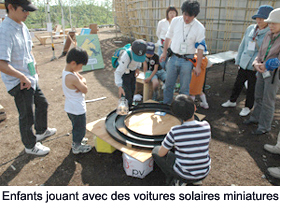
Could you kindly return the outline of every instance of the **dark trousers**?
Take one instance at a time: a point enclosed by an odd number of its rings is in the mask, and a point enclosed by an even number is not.
[[[173,168],[173,167],[175,163],[176,156],[175,156],[174,152],[169,151],[164,157],[160,157],[158,154],[158,152],[161,146],[157,146],[153,148],[152,152],[152,156],[155,162],[163,172],[166,176],[166,183],[167,185],[171,185],[173,183],[171,183],[173,179],[178,179],[186,183],[190,183],[199,181],[204,179],[205,178],[193,180],[187,180],[181,177],[177,174]]]
[[[124,90],[125,94],[125,97],[128,101],[128,106],[131,107],[133,102],[133,99],[135,91],[136,79],[135,75],[135,71],[130,71],[130,73],[128,74],[123,74],[122,78],[123,82],[122,86]]]
[[[32,128],[33,124],[37,134],[41,134],[45,132],[47,128],[47,115],[48,103],[45,97],[40,88],[36,84],[36,89],[31,88],[28,90],[26,89],[20,90],[20,84],[8,92],[14,97],[15,103],[19,113],[19,125],[21,137],[23,143],[26,148],[29,149],[33,148],[36,142],[36,137],[33,132]],[[35,108],[34,110],[33,112],[33,108]]]
[[[67,114],[68,116],[71,121],[72,125],[72,135],[73,141],[76,145],[80,145],[86,133],[86,113],[85,113],[81,115],[75,115],[68,113]]]
[[[249,70],[245,70],[241,68],[240,68],[238,72],[238,74],[236,78],[230,99],[231,102],[236,102],[244,86],[244,82],[248,80],[248,87],[246,95],[246,100],[245,107],[247,107],[250,109],[253,107],[254,103],[255,88],[256,80],[256,71]]]

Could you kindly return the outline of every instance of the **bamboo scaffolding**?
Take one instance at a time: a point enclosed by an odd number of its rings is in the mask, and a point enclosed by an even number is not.
[[[251,24],[255,23],[251,17],[256,13],[258,6],[268,4],[275,8],[280,7],[280,0],[199,0],[201,7],[200,13],[197,18],[206,28],[206,41],[208,49],[211,53],[232,50],[236,51],[247,27]],[[123,36],[155,42],[157,41],[156,32],[157,22],[166,17],[166,9],[170,6],[175,6],[181,16],[181,6],[184,0],[113,0],[113,8],[115,17],[115,21],[118,25],[123,35]]]

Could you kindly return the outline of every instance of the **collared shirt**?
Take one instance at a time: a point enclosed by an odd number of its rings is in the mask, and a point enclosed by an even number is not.
[[[36,84],[38,79],[38,75],[31,76],[28,67],[28,63],[35,62],[31,53],[33,43],[28,29],[23,22],[20,24],[8,17],[7,16],[0,26],[0,44],[1,48],[0,53],[0,60],[3,60],[7,62],[17,70],[24,74],[31,82],[31,86],[34,90],[36,88]],[[1,76],[7,90],[8,91],[12,89],[20,83],[20,81],[18,78],[10,76],[2,72],[1,71]]]
[[[203,25],[195,18],[194,18],[192,22],[188,24],[185,24],[183,17],[184,16],[179,16],[174,18],[173,19],[169,27],[168,31],[166,35],[166,38],[170,38],[172,42],[171,41],[171,46],[170,46],[173,52],[179,54],[192,54],[196,53],[195,43],[197,42],[199,43],[203,40],[205,39],[205,29]],[[187,45],[187,49],[186,53],[180,53],[180,47],[184,40]],[[200,45],[196,48],[204,50],[205,48],[201,45]]]
[[[116,70],[114,74],[115,78],[115,83],[117,87],[121,87],[123,82],[122,78],[123,74],[129,74],[131,70],[132,71],[135,71],[136,69],[140,69],[142,64],[141,62],[137,62],[132,59],[131,61],[129,56],[125,51],[119,58],[119,65]],[[131,56],[132,58],[132,55]]]
[[[280,61],[280,36],[274,41],[270,49],[266,58],[266,60],[264,60],[264,58],[266,54],[269,44],[270,40],[274,40],[276,38],[272,35],[274,34],[270,31],[268,31],[268,32],[265,36],[263,40],[263,42],[260,48],[256,58],[255,59],[253,63],[253,65],[257,64],[258,63],[264,62],[264,63],[268,60],[274,58],[278,58]]]
[[[162,46],[161,39],[165,40],[167,31],[168,31],[169,25],[170,25],[168,20],[167,19],[163,19],[159,21],[158,24],[156,34],[158,38],[157,44],[161,46]]]

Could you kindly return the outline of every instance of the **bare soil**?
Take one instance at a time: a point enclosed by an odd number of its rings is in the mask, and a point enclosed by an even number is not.
[[[105,186],[158,186],[165,185],[165,176],[156,164],[153,171],[143,179],[133,178],[126,175],[123,168],[122,154],[119,150],[111,154],[96,152],[95,147],[89,154],[73,155],[71,151],[72,136],[66,134],[71,133],[71,124],[64,110],[64,98],[61,85],[61,76],[65,63],[65,57],[50,61],[53,55],[49,40],[46,46],[40,45],[38,40],[34,39],[34,52],[40,73],[40,87],[49,102],[49,126],[57,128],[57,134],[45,140],[43,144],[51,148],[51,152],[46,157],[37,157],[25,154],[23,145],[20,138],[18,123],[18,114],[13,98],[6,91],[4,84],[0,81],[0,103],[5,109],[8,118],[0,123],[0,137],[1,141],[0,156],[0,186],[37,186],[41,185],[50,186],[96,186],[100,185]],[[255,130],[256,126],[248,126],[241,124],[248,117],[240,117],[239,113],[245,102],[245,89],[238,100],[236,108],[224,108],[220,105],[229,98],[237,72],[237,68],[232,61],[227,65],[227,72],[232,74],[226,74],[224,83],[222,79],[223,65],[217,65],[211,68],[207,75],[207,84],[211,87],[205,91],[210,107],[207,111],[199,107],[197,112],[206,115],[206,120],[210,123],[212,130],[212,137],[210,145],[210,153],[212,161],[212,168],[208,176],[203,182],[203,186],[263,186],[280,185],[279,180],[269,177],[266,173],[267,166],[280,166],[280,156],[271,154],[262,149],[264,144],[276,144],[280,126],[280,93],[278,93],[275,114],[270,133],[259,136],[255,136],[250,133]],[[114,70],[111,65],[110,59],[115,49],[130,41],[118,34],[111,28],[103,28],[98,33],[100,41],[105,68],[82,73],[87,80],[89,90],[85,99],[94,99],[106,96],[106,99],[87,104],[87,123],[91,122],[104,117],[117,107],[117,89],[114,83]],[[62,39],[57,39],[55,46],[55,56],[60,57],[63,48]],[[87,131],[88,144],[94,145],[93,135]],[[115,44],[115,40],[122,41],[122,44]],[[197,98],[196,103],[200,103]]]

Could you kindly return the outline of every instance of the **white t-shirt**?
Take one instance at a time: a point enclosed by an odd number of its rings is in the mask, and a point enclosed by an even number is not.
[[[171,39],[171,46],[170,46],[173,52],[177,54],[192,54],[196,53],[195,43],[199,43],[203,40],[205,39],[205,29],[203,25],[195,18],[194,18],[192,22],[188,24],[185,24],[183,17],[184,16],[180,16],[173,18],[169,27],[166,37]],[[185,42],[187,46],[186,48],[186,52],[180,52],[181,45],[184,41]],[[204,50],[205,48],[201,45],[200,45],[196,48]]]
[[[65,81],[66,76],[70,74],[76,76],[78,76],[73,73],[68,71],[63,70],[62,75],[62,84],[63,92],[65,96],[65,105],[64,110],[68,113],[76,115],[81,115],[85,113],[86,113],[86,107],[85,98],[85,94],[81,92],[76,92],[76,90],[75,89],[71,89],[66,86]]]

